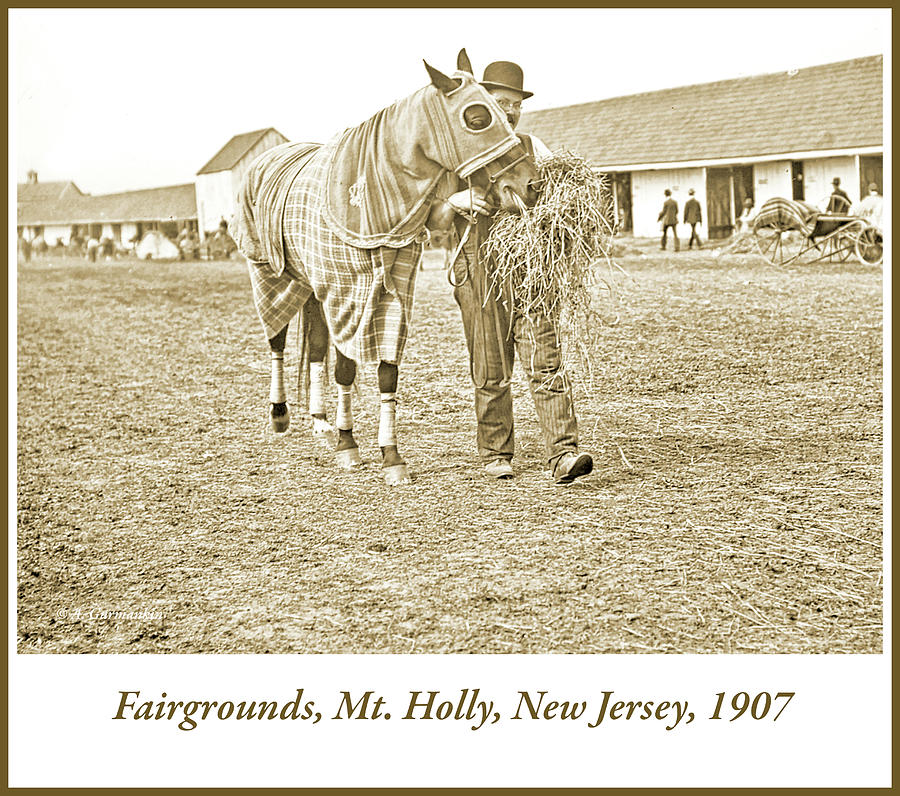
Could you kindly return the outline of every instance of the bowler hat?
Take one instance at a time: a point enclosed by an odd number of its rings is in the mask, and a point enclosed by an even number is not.
[[[832,181],[832,184],[835,185],[840,185],[840,181],[841,182],[839,177],[835,177]]]
[[[520,66],[512,62],[504,61],[498,61],[489,64],[485,69],[481,85],[487,88],[500,88],[513,90],[522,94],[524,99],[533,96],[533,92],[525,91],[523,87],[523,72]]]

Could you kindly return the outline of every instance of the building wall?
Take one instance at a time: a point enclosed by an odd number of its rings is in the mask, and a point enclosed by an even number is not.
[[[683,218],[683,210],[689,188],[693,188],[704,214],[703,236],[706,237],[707,206],[705,168],[696,168],[632,171],[632,190],[634,235],[638,237],[657,237],[661,231],[657,219],[664,200],[664,190],[669,187],[679,206],[679,219]],[[807,202],[825,207],[832,190],[832,180],[837,177],[841,178],[841,186],[855,203],[860,200],[859,176],[857,159],[853,156],[803,160],[804,189]],[[765,201],[774,197],[792,198],[791,171],[791,160],[752,164],[755,201],[757,210]],[[678,228],[679,237],[689,235],[689,226],[679,223]]]
[[[138,227],[136,222],[123,222],[121,232],[121,240],[120,242],[127,245],[131,239],[137,235]]]
[[[791,167],[791,161],[774,161],[754,164],[754,183],[755,205],[757,209],[765,202],[774,197],[792,198]]]
[[[853,203],[860,201],[860,192],[856,158],[852,156],[841,157],[812,159],[803,161],[803,168],[805,200],[817,206],[826,207],[832,190],[832,180],[836,177],[841,178],[841,187],[849,196]]]
[[[68,245],[71,237],[71,224],[63,225],[44,225],[44,238],[48,245],[53,246],[59,238],[61,239],[64,245]]]
[[[236,192],[232,194],[232,184],[231,171],[221,171],[208,174],[198,175],[196,181],[196,189],[198,220],[201,233],[205,235],[214,233],[223,217],[229,222],[234,212]]]
[[[242,179],[254,159],[259,155],[275,146],[286,142],[285,138],[275,131],[270,130],[231,170],[198,175],[196,182],[196,191],[199,228],[203,236],[215,232],[222,218],[230,223],[236,204],[236,199]]]
[[[706,185],[705,172],[702,167],[692,168],[632,172],[632,206],[634,229],[633,234],[637,237],[657,237],[660,233],[660,224],[657,220],[665,199],[664,190],[669,188],[679,208],[679,222],[683,217],[683,207],[688,198],[688,190],[692,188],[703,212],[705,229],[706,213]],[[689,236],[690,226],[679,223],[677,229],[680,238],[684,234]]]

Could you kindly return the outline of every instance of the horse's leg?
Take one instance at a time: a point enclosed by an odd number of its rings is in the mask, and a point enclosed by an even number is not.
[[[338,439],[335,456],[338,465],[344,469],[350,469],[361,464],[361,460],[356,442],[352,432],[353,423],[352,406],[352,390],[356,375],[356,363],[337,350],[334,374],[338,390],[338,403],[336,417],[336,425],[338,432]]]
[[[272,429],[277,433],[283,433],[287,431],[290,423],[290,419],[284,382],[284,353],[288,328],[287,324],[281,331],[269,340],[272,358],[270,396],[271,407],[270,412],[270,421]]]
[[[333,448],[335,441],[334,428],[327,422],[325,407],[325,386],[326,382],[325,363],[330,341],[329,332],[322,313],[321,305],[315,297],[310,297],[303,309],[303,317],[308,343],[309,365],[309,413],[312,419],[314,437]]]
[[[378,367],[378,382],[381,396],[378,439],[383,459],[382,463],[384,479],[390,485],[410,483],[408,468],[398,452],[396,430],[396,394],[398,383],[398,368],[397,364],[381,361]]]

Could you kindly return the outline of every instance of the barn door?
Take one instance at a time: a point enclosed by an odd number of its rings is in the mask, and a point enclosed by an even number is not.
[[[753,171],[753,165],[746,166],[735,166],[732,170],[734,181],[734,202],[735,214],[739,216],[742,211],[745,199],[754,199]]]
[[[732,184],[730,168],[708,168],[706,186],[708,235],[710,239],[724,238],[730,236],[733,231],[732,202]]]
[[[620,230],[624,232],[629,232],[633,231],[631,172],[621,172],[607,175],[612,181],[618,215],[618,221]]]
[[[877,155],[875,156],[860,156],[859,161],[860,183],[860,196],[863,198],[868,195],[868,184],[875,183],[878,187],[879,193],[883,194],[883,155]]]
[[[803,165],[803,161],[792,161],[791,165],[792,183],[792,200],[801,201],[805,200]]]

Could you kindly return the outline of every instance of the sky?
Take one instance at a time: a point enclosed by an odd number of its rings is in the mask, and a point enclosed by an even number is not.
[[[41,181],[72,180],[85,192],[101,193],[190,182],[198,170],[235,134],[273,126],[293,141],[324,141],[428,83],[422,60],[448,73],[454,71],[458,49],[465,46],[478,75],[491,60],[512,60],[524,67],[525,87],[536,95],[524,105],[528,111],[720,79],[786,70],[891,51],[889,9],[712,10],[537,10],[533,9],[457,10],[79,10],[9,11],[11,165],[19,182],[33,168]]]

